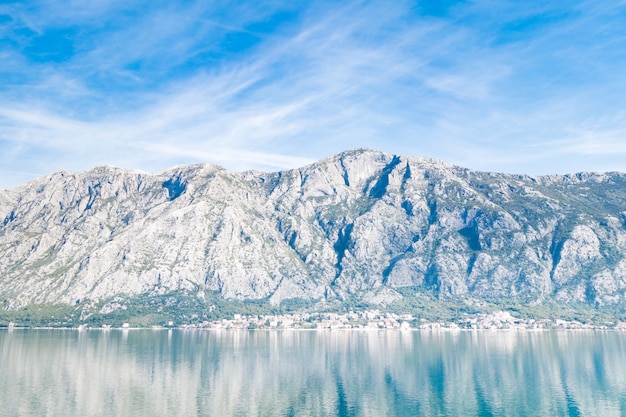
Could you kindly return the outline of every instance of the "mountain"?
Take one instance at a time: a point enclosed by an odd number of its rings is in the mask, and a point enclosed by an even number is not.
[[[165,295],[179,291],[203,298],[213,294],[227,300],[265,300],[274,306],[288,300],[358,300],[372,304],[389,303],[406,297],[405,288],[419,289],[441,300],[465,295],[477,300],[514,300],[524,304],[553,300],[562,303],[586,303],[591,306],[622,305],[626,297],[626,175],[621,173],[581,173],[573,175],[532,176],[477,172],[432,159],[394,155],[368,150],[352,150],[299,169],[273,173],[254,172],[232,173],[214,165],[192,165],[152,174],[101,166],[82,173],[58,172],[10,190],[0,191],[0,297],[8,310],[32,304],[92,302],[118,296]]]

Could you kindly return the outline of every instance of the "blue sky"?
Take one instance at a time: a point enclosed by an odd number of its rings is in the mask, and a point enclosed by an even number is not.
[[[42,0],[13,2],[0,1],[0,188],[9,188],[61,168],[79,171],[103,164],[154,172],[176,165],[202,162],[217,163],[231,170],[275,170],[296,167],[350,148],[366,147],[393,153],[433,157],[474,169],[537,174],[617,170],[626,172],[626,1],[437,0],[409,1],[195,1]]]

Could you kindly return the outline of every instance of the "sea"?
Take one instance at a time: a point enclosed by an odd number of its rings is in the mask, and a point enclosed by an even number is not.
[[[511,331],[315,330],[133,330],[59,330],[3,329],[0,333],[0,416],[151,416],[507,416],[626,416],[626,331]]]

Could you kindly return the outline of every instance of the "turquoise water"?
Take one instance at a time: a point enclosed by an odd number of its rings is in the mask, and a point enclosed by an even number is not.
[[[517,332],[286,331],[86,330],[0,330],[0,416],[420,416],[626,416],[626,333],[585,331]]]

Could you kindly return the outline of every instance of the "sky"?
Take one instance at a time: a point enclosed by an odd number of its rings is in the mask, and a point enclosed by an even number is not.
[[[476,170],[536,174],[567,173],[585,171],[626,171],[626,0],[531,0],[303,1],[192,1],[74,0],[0,1],[0,188],[8,189],[59,169],[81,171],[103,164],[155,173],[179,164],[214,163],[236,172],[251,169],[274,171],[298,167],[352,148],[368,148],[390,153],[436,158]]]

